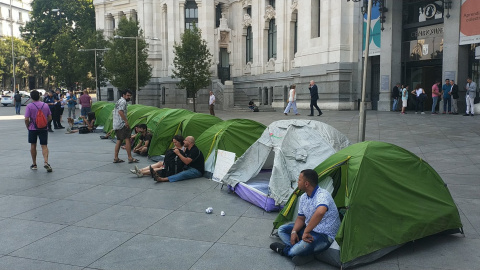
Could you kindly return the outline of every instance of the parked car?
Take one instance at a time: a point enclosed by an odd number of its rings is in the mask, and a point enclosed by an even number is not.
[[[12,96],[8,95],[2,95],[1,100],[2,105],[7,106],[11,104],[13,105],[13,100]]]
[[[2,95],[1,102],[2,105],[6,106],[10,105],[14,105],[14,101],[11,95]],[[26,94],[21,94],[21,105],[24,106],[32,102],[30,95]]]

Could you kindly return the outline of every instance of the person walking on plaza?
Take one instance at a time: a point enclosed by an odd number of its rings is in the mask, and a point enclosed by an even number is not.
[[[404,89],[398,88],[400,87],[400,83],[396,82],[398,83],[393,87],[392,91],[392,95],[393,103],[392,110],[393,112],[397,111],[397,108],[400,95],[400,91]]]
[[[81,116],[87,117],[89,112],[91,111],[92,100],[90,96],[89,95],[87,90],[84,90],[83,93],[84,94],[80,96],[79,101],[79,102],[81,106]]]
[[[54,112],[55,114],[55,100],[53,95],[53,91],[49,90],[47,96],[45,96],[43,102],[47,104],[51,112],[52,116],[48,121],[48,132],[53,132],[52,128],[53,116]]]
[[[288,104],[284,112],[285,115],[288,115],[291,107],[296,115],[299,115],[296,104],[296,89],[295,91],[296,85],[293,84],[289,92]]]
[[[131,145],[130,138],[131,132],[127,117],[127,102],[131,100],[132,93],[130,90],[126,90],[122,93],[122,97],[116,102],[113,113],[113,128],[117,137],[117,141],[115,146],[114,159],[113,163],[118,163],[125,162],[119,158],[119,151],[123,141],[125,141],[125,147],[128,157],[128,162],[131,163],[138,162],[138,160],[132,157],[131,150]],[[82,108],[83,111],[83,105]]]
[[[310,95],[311,96],[310,107],[311,112],[309,116],[313,116],[313,110],[314,106],[316,108],[318,112],[318,116],[320,116],[323,114],[317,104],[317,100],[319,99],[318,91],[318,87],[317,86],[314,82],[315,81],[311,80],[309,85]]]
[[[215,116],[214,108],[215,104],[215,97],[212,91],[209,91],[210,96],[209,99],[209,110],[211,115]]]
[[[408,93],[409,85],[407,84],[402,90],[401,94],[402,102],[402,109],[401,114],[406,114],[405,110],[408,104]]]
[[[22,97],[20,93],[17,90],[16,93],[13,98],[14,106],[15,106],[15,110],[17,115],[20,115],[21,105],[21,97]]]
[[[421,110],[421,114],[425,114],[424,111],[424,102],[426,98],[426,95],[424,89],[420,87],[422,86],[419,84],[417,84],[415,88],[411,93],[416,96],[415,114],[417,114],[419,110]]]
[[[271,249],[281,255],[290,257],[296,265],[301,265],[309,262],[314,259],[314,254],[327,250],[333,242],[341,223],[338,211],[334,201],[330,193],[326,190],[318,186],[318,175],[316,171],[309,169],[301,171],[298,180],[298,189],[305,192],[299,199],[298,215],[294,223],[283,224],[278,230],[278,235],[283,243],[275,242],[270,245]]]
[[[44,159],[44,167],[48,172],[52,172],[52,168],[48,162],[48,157],[49,151],[47,146],[48,142],[48,133],[46,128],[37,128],[36,121],[37,111],[41,110],[44,116],[49,123],[52,119],[51,112],[48,105],[43,102],[39,101],[40,97],[40,93],[34,89],[30,94],[33,102],[27,105],[25,112],[25,124],[28,131],[28,141],[31,146],[30,151],[32,160],[32,164],[29,169],[36,170],[37,166],[36,160],[37,152],[36,145],[37,147],[37,138],[39,139],[42,150],[42,154]]]
[[[436,111],[436,106],[440,97],[441,97],[442,93],[439,89],[440,83],[440,82],[438,79],[432,87],[432,100],[433,100],[432,104],[432,108],[431,113],[434,114],[438,114]]]
[[[68,117],[68,118],[72,118],[71,117],[73,113],[73,119],[76,119],[76,113],[75,113],[77,101],[76,95],[73,94],[73,90],[69,90],[69,94],[67,98]]]
[[[458,109],[457,102],[459,97],[458,92],[458,85],[456,85],[454,80],[451,80],[450,82],[451,88],[450,93],[451,97],[452,109],[452,113],[455,115],[459,114],[458,113]]]
[[[465,88],[466,90],[466,112],[464,115],[464,116],[468,116],[469,115],[474,116],[474,100],[476,96],[476,89],[477,87],[475,81],[474,83],[470,77],[467,79],[467,83]]]
[[[62,126],[60,122],[60,118],[62,113],[61,102],[61,98],[60,89],[57,89],[55,94],[53,95],[55,104],[54,106],[54,110],[52,111],[53,119],[54,129],[63,129],[66,128]]]

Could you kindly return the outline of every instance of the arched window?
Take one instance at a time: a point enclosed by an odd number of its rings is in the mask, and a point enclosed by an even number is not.
[[[196,2],[193,0],[187,0],[185,4],[185,29],[191,29],[193,24],[193,23],[198,24],[198,8]]]
[[[251,62],[253,62],[253,40],[252,27],[250,26],[247,27],[246,44],[246,63]]]
[[[268,36],[268,59],[275,58],[277,57],[277,32],[276,28],[275,19],[271,19],[269,23]]]

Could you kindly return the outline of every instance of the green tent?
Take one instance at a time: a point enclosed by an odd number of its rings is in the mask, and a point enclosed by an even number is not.
[[[184,116],[195,113],[188,110],[180,109],[169,109],[155,115],[151,115],[147,119],[147,126],[153,124],[154,126],[152,129],[153,134],[153,138],[149,150],[149,156],[159,156],[164,154],[166,150],[170,147],[173,136],[178,133],[179,126]]]
[[[194,113],[196,114],[191,114],[183,116],[177,134],[180,134],[185,137],[188,136],[192,136],[197,139],[206,130],[214,125],[223,121],[218,117],[207,114],[199,113]]]
[[[146,123],[147,116],[152,112],[154,111],[161,110],[156,107],[141,105],[132,105],[128,107],[127,118],[131,128],[135,127],[137,125],[142,123]]]
[[[105,125],[106,122],[108,118],[112,115],[115,104],[113,103],[107,103],[100,106],[98,106],[96,111],[95,112],[96,121],[95,124],[98,125]]]
[[[334,243],[328,250],[316,255],[318,259],[339,267],[345,268],[373,261],[404,244],[411,241],[443,232],[461,232],[462,225],[457,208],[446,185],[441,178],[429,164],[414,154],[400,147],[384,142],[369,141],[355,144],[341,150],[323,162],[315,169],[319,174],[319,186],[330,187],[336,204],[344,215]],[[283,224],[295,220],[297,199],[302,192],[297,189],[291,196],[287,203],[274,222],[274,230]]]
[[[111,102],[101,101],[97,101],[93,103],[91,107],[91,111],[96,113],[97,111],[98,110],[104,107],[105,105],[110,103]]]
[[[206,176],[209,177],[213,174],[215,166],[216,156],[216,150],[223,150],[235,153],[236,157],[237,158],[243,155],[248,148],[259,139],[266,127],[266,126],[256,121],[245,119],[232,119],[226,121],[220,122],[212,126],[200,135],[196,141],[196,144],[200,151],[204,154],[205,160],[205,166]]]

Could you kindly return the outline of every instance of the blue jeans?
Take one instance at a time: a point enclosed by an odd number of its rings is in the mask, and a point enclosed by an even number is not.
[[[437,104],[438,100],[438,96],[434,97],[432,97],[433,101],[432,105],[432,109],[431,112],[434,113],[436,112],[435,108]]]
[[[394,98],[393,101],[392,111],[396,111],[397,109],[399,98]]]
[[[202,175],[202,173],[196,169],[194,168],[190,168],[187,170],[185,170],[179,173],[168,177],[169,182],[173,182],[185,180],[195,178],[201,177]]]
[[[312,243],[308,243],[301,240],[305,227],[300,230],[297,233],[300,240],[299,242],[292,246],[290,242],[291,236],[291,232],[294,226],[294,223],[290,223],[281,226],[278,230],[279,237],[286,246],[283,251],[284,255],[291,257],[298,256],[305,256],[316,253],[321,252],[329,248],[333,241],[327,235],[319,233],[313,232],[310,233],[314,239]]]
[[[296,103],[296,101],[292,101],[294,102],[289,102],[284,112],[286,114],[288,114],[290,110],[290,108],[293,108],[293,112],[296,114],[298,114]]]
[[[446,99],[444,96],[444,112],[451,112],[451,98],[449,95]]]
[[[21,106],[21,102],[15,102],[15,108],[16,114],[20,114]]]

